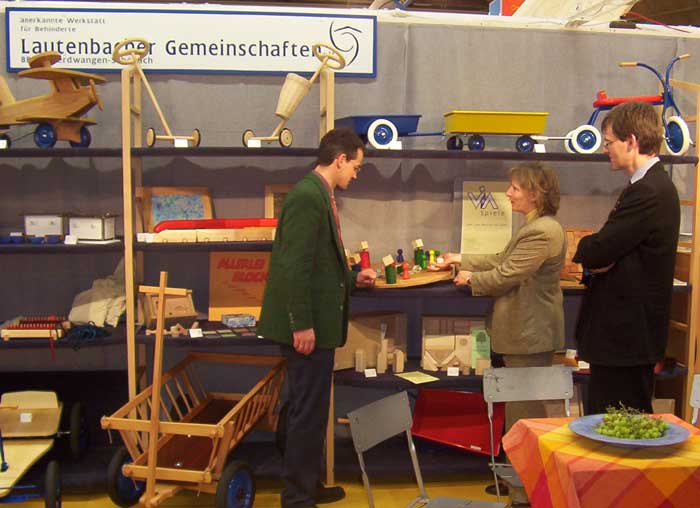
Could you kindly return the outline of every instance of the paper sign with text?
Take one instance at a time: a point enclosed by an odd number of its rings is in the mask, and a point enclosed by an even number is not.
[[[222,314],[253,314],[259,319],[262,302],[269,269],[270,252],[211,252],[210,257],[210,281],[208,317],[210,321],[220,321]]]

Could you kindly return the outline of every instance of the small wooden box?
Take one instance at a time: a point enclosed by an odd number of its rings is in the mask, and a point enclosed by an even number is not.
[[[25,229],[25,235],[30,236],[42,237],[46,235],[64,235],[64,216],[53,214],[37,214],[35,215],[24,215]]]
[[[188,290],[186,296],[167,296],[165,303],[164,324],[164,328],[169,328],[174,325],[179,324],[185,328],[189,328],[196,319],[197,315],[193,302],[191,290]],[[154,294],[139,294],[139,298],[144,312],[144,324],[147,329],[154,329],[156,326],[158,299],[158,295]]]
[[[110,240],[115,238],[115,216],[96,216],[92,217],[69,217],[69,234],[77,237],[78,240]]]

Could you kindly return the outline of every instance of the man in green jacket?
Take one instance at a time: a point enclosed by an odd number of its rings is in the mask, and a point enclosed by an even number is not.
[[[281,508],[311,508],[317,503],[330,501],[335,494],[323,488],[321,482],[324,437],[328,418],[335,348],[343,345],[346,341],[350,292],[356,287],[372,287],[377,274],[371,269],[355,272],[349,270],[344,250],[334,195],[335,188],[346,189],[357,176],[364,157],[364,144],[353,131],[337,128],[327,133],[320,142],[317,166],[290,191],[285,200],[278,222],[258,331],[263,336],[280,343],[282,354],[286,358],[289,393],[287,429],[283,470],[284,489],[281,496]]]

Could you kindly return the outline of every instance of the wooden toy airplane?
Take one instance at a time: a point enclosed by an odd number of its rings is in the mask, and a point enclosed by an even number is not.
[[[95,121],[82,116],[96,104],[102,110],[102,102],[95,87],[95,83],[104,83],[105,79],[97,75],[73,70],[52,68],[62,58],[58,52],[45,52],[36,55],[29,60],[30,68],[19,72],[17,76],[49,80],[51,88],[51,93],[20,100],[16,100],[9,88],[5,79],[0,76],[0,129],[8,129],[10,125],[37,124],[34,134],[35,144],[41,148],[49,148],[54,146],[57,140],[66,140],[74,147],[88,147],[91,141],[91,135],[86,126],[95,124]],[[9,148],[10,138],[6,133],[1,133],[0,138],[5,140]]]

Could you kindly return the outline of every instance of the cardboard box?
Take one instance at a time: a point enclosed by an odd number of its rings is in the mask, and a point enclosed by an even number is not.
[[[34,215],[24,215],[25,227],[25,235],[30,236],[42,237],[46,235],[64,235],[64,217],[56,214],[38,214]]]
[[[348,338],[346,344],[341,348],[336,348],[334,370],[354,368],[355,356],[355,351],[361,349],[365,351],[366,368],[374,368],[377,364],[377,355],[380,349],[381,331],[382,322],[386,324],[386,333],[385,338],[389,340],[390,351],[397,348],[406,353],[406,315],[402,313],[368,313],[351,317],[348,327]]]
[[[78,240],[110,240],[115,238],[115,224],[116,220],[114,216],[96,216],[92,217],[69,217],[69,234],[78,238]]]

